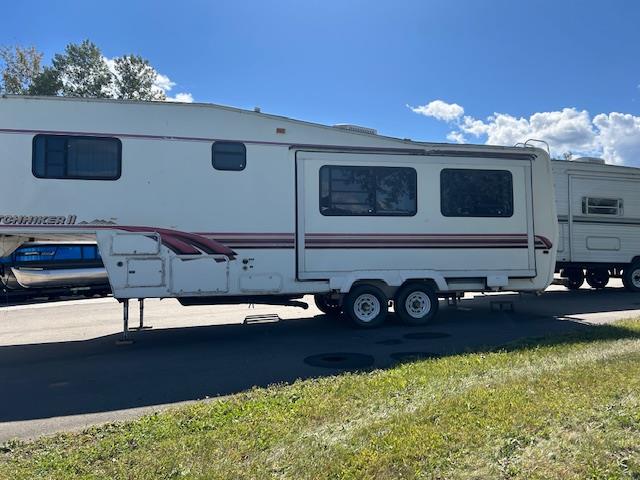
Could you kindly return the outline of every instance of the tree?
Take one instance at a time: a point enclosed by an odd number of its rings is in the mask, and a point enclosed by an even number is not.
[[[42,72],[34,78],[26,93],[30,95],[51,96],[55,96],[59,95],[63,87],[59,72],[53,68],[45,66]]]
[[[59,73],[59,78],[62,83],[62,94],[67,96],[104,98],[110,96],[110,86],[112,82],[112,75],[100,50],[95,44],[88,40],[84,40],[81,44],[67,44],[64,54],[56,54],[52,60],[53,68]]]
[[[165,100],[166,96],[164,92],[155,85],[158,75],[157,71],[153,68],[147,60],[140,56],[136,55],[125,55],[115,59],[114,64],[115,73],[113,77],[113,94],[115,98],[122,99],[149,100]]]
[[[41,68],[42,53],[38,51],[35,47],[19,47],[21,46],[9,47],[0,47],[0,59],[3,64],[1,71],[1,79],[0,90],[4,91],[11,94],[26,94],[34,78],[40,74]]]
[[[157,86],[159,74],[147,60],[138,55],[125,55],[112,61],[105,58],[98,47],[88,39],[79,44],[70,43],[65,47],[65,51],[54,56],[51,66],[42,67],[42,54],[33,47],[0,47],[0,90],[13,94],[50,96],[61,95],[65,96],[111,98],[143,100],[166,100],[165,90]]]

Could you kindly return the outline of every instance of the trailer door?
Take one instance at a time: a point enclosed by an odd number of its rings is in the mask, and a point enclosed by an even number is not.
[[[297,198],[296,246],[297,250],[297,275],[300,280],[324,279],[341,272],[393,270],[437,270],[446,276],[457,277],[474,276],[535,277],[536,269],[530,161],[387,154],[310,152],[299,151],[296,156]],[[512,197],[509,213],[490,216],[453,214],[443,211],[441,186],[446,170],[456,170],[468,172],[501,172],[512,181]]]

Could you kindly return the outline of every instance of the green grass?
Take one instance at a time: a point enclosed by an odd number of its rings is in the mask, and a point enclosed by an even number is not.
[[[221,400],[194,404],[125,423],[100,426],[80,433],[63,434],[28,442],[10,442],[0,448],[0,479],[60,478],[156,479],[161,478],[280,478],[303,479],[336,478],[363,479],[435,478],[439,479],[494,478],[546,479],[555,478],[640,479],[640,319],[599,327],[586,327],[581,333],[521,342],[493,352],[474,353],[406,364],[392,369],[346,375],[256,389]]]

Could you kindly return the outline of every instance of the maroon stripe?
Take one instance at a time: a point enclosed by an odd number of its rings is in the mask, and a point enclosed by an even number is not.
[[[311,250],[320,249],[527,249],[526,245],[521,246],[515,245],[490,245],[492,244],[477,245],[471,244],[473,245],[324,245],[306,246],[306,248]]]

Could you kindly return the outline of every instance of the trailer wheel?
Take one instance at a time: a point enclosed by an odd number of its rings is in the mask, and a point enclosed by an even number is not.
[[[329,295],[320,294],[316,294],[314,297],[314,301],[318,309],[325,314],[331,316],[337,316],[341,313],[342,309],[341,303],[337,300],[332,299]]]
[[[433,290],[427,285],[419,283],[413,283],[404,286],[398,292],[394,304],[396,313],[402,322],[409,325],[422,325],[427,323],[434,318],[437,313],[439,306],[438,299]]]
[[[386,318],[388,311],[388,305],[389,301],[386,295],[378,288],[372,285],[358,285],[353,288],[346,297],[344,304],[344,310],[355,326],[363,328],[371,328],[376,327],[382,324]]]
[[[593,288],[598,289],[604,289],[607,284],[609,280],[609,273],[607,269],[603,268],[596,268],[587,270],[586,279],[587,283]]]
[[[623,271],[622,279],[624,287],[628,290],[634,292],[640,292],[640,262],[634,262],[626,268]]]
[[[562,276],[567,277],[566,286],[569,290],[576,290],[580,288],[584,282],[585,278],[584,271],[580,268],[568,268],[563,271]]]

